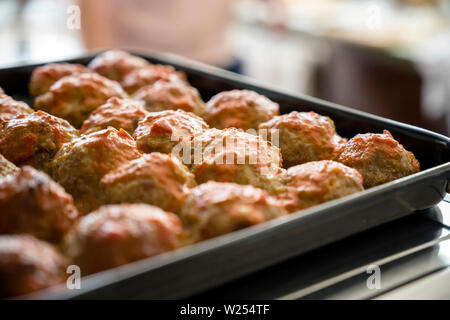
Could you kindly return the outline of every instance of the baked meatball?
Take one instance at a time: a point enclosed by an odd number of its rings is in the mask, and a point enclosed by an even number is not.
[[[79,73],[84,73],[91,72],[90,70],[82,65],[78,64],[60,63],[53,63],[38,67],[33,70],[30,82],[30,92],[31,96],[35,97],[43,94],[47,92],[54,83],[63,77]]]
[[[66,278],[66,269],[67,263],[66,259],[57,252],[54,247],[29,235],[1,235],[0,240],[0,298],[5,298],[24,295],[63,283]]]
[[[86,134],[104,129],[110,126],[119,129],[123,129],[132,135],[137,127],[139,121],[143,120],[148,113],[142,104],[136,101],[114,97],[109,99],[105,104],[99,107],[92,112],[87,120],[83,122],[81,129],[81,134]]]
[[[111,171],[102,178],[101,185],[105,193],[105,198],[107,203],[146,203],[160,207],[165,210],[173,212],[177,212],[180,206],[187,195],[189,188],[195,186],[194,176],[189,171],[176,157],[169,155],[154,152],[156,153],[146,154],[140,158],[131,161]]]
[[[195,242],[225,234],[237,230],[265,222],[274,218],[282,216],[286,214],[285,210],[271,197],[263,190],[247,185],[245,186],[232,183],[221,183],[211,181],[193,188],[190,194],[183,205],[179,215],[188,234],[191,240]]]
[[[266,136],[269,141],[276,141],[272,135],[277,133],[283,160],[283,166],[287,168],[291,166],[307,162],[321,160],[335,160],[339,153],[345,145],[347,140],[337,135],[333,121],[328,117],[322,116],[312,112],[293,112],[276,117],[271,120],[260,125],[259,128],[261,136]]]
[[[66,252],[75,264],[79,265],[84,275],[94,273],[160,254],[177,248],[180,244],[182,233],[181,223],[175,214],[166,212],[159,208],[143,204],[122,204],[104,206],[80,219],[79,224],[71,231],[66,239]]]
[[[219,129],[232,127],[244,130],[253,129],[258,129],[258,125],[271,119],[279,114],[279,105],[265,97],[255,92],[247,90],[233,90],[220,93],[211,98],[207,105],[207,113],[205,117],[206,122],[211,126]]]
[[[127,74],[133,70],[146,67],[150,65],[150,63],[140,57],[134,56],[126,52],[118,50],[112,50],[104,52],[96,57],[89,63],[88,68],[98,73],[103,76],[116,81],[122,81]]]
[[[119,131],[111,127],[86,135],[65,144],[56,155],[52,163],[53,175],[56,181],[60,183],[74,198],[77,207],[82,213],[86,213],[98,207],[101,202],[101,193],[99,189],[99,183],[102,177],[108,172],[129,161],[140,157],[141,156],[132,137],[124,130]]]
[[[90,113],[98,107],[104,104],[109,98],[114,97],[126,98],[127,95],[118,83],[110,80],[94,73],[84,73],[65,77],[60,79],[51,86],[48,92],[36,98],[35,103],[35,108],[40,109],[67,120],[75,127],[79,128],[83,122],[88,118]]]
[[[44,173],[36,170],[31,167],[25,166],[15,173],[0,179],[0,234],[10,234],[29,233],[41,239],[53,242],[58,242],[69,229],[78,217],[78,213],[74,205],[72,197],[59,185],[52,180]]]
[[[356,169],[360,172],[364,180],[364,187],[369,188],[406,176],[416,173],[420,171],[420,165],[412,153],[408,151],[398,142],[393,137],[386,129],[382,134],[359,134],[350,140],[346,145],[343,151],[339,156],[337,161]]]
[[[206,106],[202,100],[198,91],[194,88],[182,82],[166,82],[158,81],[157,83],[139,89],[133,96],[134,99],[143,103],[148,111],[153,112],[168,110],[175,110],[179,109],[187,112],[191,112],[199,116],[203,116],[205,114]]]
[[[8,121],[12,118],[23,113],[24,115],[33,113],[33,109],[32,109],[24,102],[14,100],[13,98],[5,94],[0,94],[0,122]]]
[[[127,93],[131,94],[135,92],[139,89],[145,86],[153,84],[158,81],[169,82],[180,82],[182,83],[186,81],[186,75],[182,72],[177,72],[172,66],[166,65],[150,65],[150,66],[143,68],[136,69],[128,73],[124,78],[121,84]]]
[[[323,160],[319,161],[315,161],[291,167],[287,170],[284,178],[285,182],[285,190],[279,197],[280,201],[289,212],[292,212],[303,209],[352,194],[363,190],[363,181],[362,177],[357,170],[348,167],[340,163],[329,160]]]
[[[18,169],[14,164],[7,160],[4,156],[0,154],[0,178],[4,177],[10,174],[18,171]]]
[[[193,156],[191,169],[196,177],[197,182],[202,183],[211,180],[222,182],[232,182],[240,184],[248,184],[265,189],[271,193],[276,192],[278,176],[282,173],[281,164],[281,159],[279,149],[267,141],[258,136],[251,134],[232,128],[223,130],[211,129],[205,131],[195,136],[193,140]]]
[[[0,130],[0,152],[10,161],[18,165],[23,165],[27,164],[49,173],[49,162],[64,143],[69,142],[78,137],[78,132],[66,121],[41,111],[38,111],[31,114],[17,116],[6,123]]]
[[[134,135],[138,148],[143,152],[149,153],[151,152],[172,153],[174,147],[184,141],[190,141],[193,135],[207,129],[208,125],[199,117],[191,113],[185,112],[181,110],[174,111],[169,109],[168,111],[154,112],[149,113],[144,120],[140,121]]]

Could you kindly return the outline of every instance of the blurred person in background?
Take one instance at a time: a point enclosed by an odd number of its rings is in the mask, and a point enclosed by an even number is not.
[[[174,53],[195,60],[240,73],[241,69],[241,63],[233,57],[230,44],[227,35],[228,27],[231,21],[231,11],[232,0],[94,0],[79,0],[81,11],[82,22],[81,33],[87,49],[98,49],[117,48],[141,50],[151,50]]]

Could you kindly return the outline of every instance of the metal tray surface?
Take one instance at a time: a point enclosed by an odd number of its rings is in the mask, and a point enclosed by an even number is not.
[[[219,69],[172,55],[133,52],[153,63],[168,64],[186,72],[189,82],[198,89],[204,100],[221,91],[235,89],[247,89],[256,91],[279,103],[282,113],[293,111],[313,111],[332,118],[340,135],[350,138],[358,133],[390,131],[398,141],[415,154],[421,165],[421,172],[339,199],[316,206],[264,224],[248,228],[171,252],[82,278],[81,289],[69,290],[63,285],[32,294],[28,298],[47,299],[89,299],[122,298],[170,299],[189,297],[325,245],[408,215],[416,211],[432,207],[444,198],[450,177],[450,138],[427,130],[362,112],[304,95],[288,93],[257,83],[250,79]],[[32,70],[42,64],[30,64],[0,69],[0,85],[6,93],[16,98],[31,102],[28,92],[28,84]],[[87,64],[96,54],[90,54],[79,58],[69,59],[63,62]]]

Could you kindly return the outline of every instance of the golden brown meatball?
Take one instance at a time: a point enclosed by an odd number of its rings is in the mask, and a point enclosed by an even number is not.
[[[177,212],[183,201],[187,195],[189,188],[195,186],[194,176],[189,171],[176,157],[170,155],[158,153],[144,154],[142,157],[131,161],[111,171],[102,178],[101,185],[105,193],[105,203],[146,203],[160,207],[165,210],[173,212]]]
[[[129,161],[140,157],[141,156],[132,137],[124,130],[119,131],[111,127],[86,135],[65,144],[56,155],[52,163],[53,175],[54,179],[58,182],[74,197],[77,208],[84,214],[98,207],[101,202],[101,193],[99,189],[99,182],[104,175],[111,170]]]
[[[33,109],[30,108],[25,102],[17,101],[5,94],[0,95],[0,122],[7,121],[16,116],[22,114],[29,114],[33,113]]]
[[[153,85],[147,86],[140,89],[133,95],[133,99],[134,99],[143,103],[148,111],[153,112],[168,110],[175,110],[179,109],[187,112],[191,112],[199,116],[203,116],[205,113],[206,106],[202,100],[198,91],[194,88],[182,82],[165,82],[159,81]]]
[[[27,164],[49,173],[49,162],[64,143],[68,142],[78,137],[78,132],[66,121],[41,111],[38,111],[31,114],[17,116],[6,123],[0,130],[0,152],[10,161],[18,165],[23,165]]]
[[[169,110],[168,111],[154,112],[149,113],[146,118],[139,123],[134,135],[139,150],[148,153],[153,152],[172,153],[174,147],[183,141],[190,141],[193,135],[202,131],[208,128],[207,124],[199,117],[191,113],[180,110],[175,111]]]
[[[10,174],[18,171],[18,169],[14,164],[7,160],[4,156],[0,154],[0,178],[4,177]]]
[[[10,236],[4,235],[0,237],[0,298],[5,298],[24,295],[53,286],[57,285],[64,282],[66,277],[66,269],[67,263],[66,259],[57,252],[54,247],[29,235],[14,235]]]
[[[110,80],[94,73],[84,73],[63,77],[52,85],[48,92],[36,98],[35,103],[35,108],[40,109],[67,120],[75,127],[79,128],[83,122],[88,118],[90,113],[98,107],[104,104],[109,98],[114,97],[126,98],[127,95],[118,83]]]
[[[277,203],[274,198],[270,197],[265,191],[247,185],[245,186],[232,183],[220,183],[211,181],[193,188],[189,196],[184,203],[180,213],[180,217],[189,235],[194,242],[204,240],[268,221],[269,220],[285,215],[286,213]]]
[[[90,274],[129,263],[166,252],[175,249],[179,246],[182,233],[181,223],[176,215],[164,211],[156,207],[143,204],[121,204],[104,206],[82,218],[77,226],[69,234],[66,240],[66,252],[75,264],[79,265],[83,274]]]
[[[126,52],[118,50],[112,50],[104,52],[96,57],[89,63],[88,68],[98,73],[103,76],[116,81],[122,81],[127,74],[133,70],[146,67],[150,65],[150,63],[140,57],[134,56]]]
[[[339,153],[345,145],[346,140],[337,134],[335,128],[334,123],[329,117],[321,116],[313,112],[294,112],[279,116],[259,126],[260,135],[266,135],[269,141],[273,141],[273,134],[278,134],[279,140],[279,146],[281,150],[283,161],[283,166],[287,168],[291,166],[311,161],[324,160],[335,160]]]
[[[81,129],[81,134],[86,134],[104,129],[110,126],[119,129],[123,129],[132,135],[137,127],[139,121],[143,120],[148,113],[141,103],[128,99],[122,99],[117,97],[109,98],[105,104],[99,107],[92,112],[87,120],[83,122]]]
[[[222,129],[232,127],[245,130],[252,129],[257,129],[259,124],[271,119],[279,114],[279,105],[265,97],[255,92],[247,90],[233,90],[220,93],[211,98],[207,105],[207,113],[205,117],[206,122],[212,127]]]
[[[196,177],[197,182],[202,183],[211,180],[222,182],[234,182],[240,184],[248,184],[265,189],[271,193],[276,192],[278,175],[282,172],[281,165],[281,159],[279,149],[267,141],[258,136],[235,129],[227,129],[223,130],[213,129],[209,129],[195,136],[193,141],[194,147],[192,148],[194,153],[191,169]],[[200,148],[201,154],[199,154],[198,148]]]
[[[52,180],[45,174],[27,166],[25,166],[17,172],[0,179],[0,234],[10,234],[29,233],[41,239],[56,242],[60,241],[62,237],[69,229],[78,217],[78,213],[73,203],[72,197],[59,185]]]
[[[182,72],[177,72],[172,66],[166,65],[150,65],[150,66],[143,68],[136,69],[128,73],[124,78],[121,84],[127,93],[131,94],[135,92],[139,89],[145,86],[154,84],[158,81],[169,82],[180,82],[182,83],[186,81],[186,75]]]
[[[362,175],[364,179],[364,188],[370,188],[420,171],[420,165],[412,153],[408,151],[398,142],[393,137],[387,129],[382,134],[360,134],[351,139],[346,145],[344,150],[339,156],[338,161],[350,167],[357,169]]]
[[[82,65],[78,64],[60,63],[53,63],[38,67],[33,70],[30,82],[30,92],[31,96],[35,97],[43,94],[47,92],[54,83],[63,77],[79,73],[84,73],[91,72],[90,70]]]
[[[285,192],[279,196],[279,200],[289,212],[292,212],[303,209],[352,194],[363,190],[363,181],[362,177],[357,170],[353,169],[334,161],[326,160],[315,161],[291,167],[286,171],[285,180]]]

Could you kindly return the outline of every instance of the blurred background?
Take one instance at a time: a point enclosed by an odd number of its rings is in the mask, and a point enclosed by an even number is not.
[[[450,131],[450,0],[135,0],[0,0],[0,68],[26,62],[42,62],[73,57],[91,50],[107,48],[124,48],[170,52],[246,75],[289,92],[307,94],[382,116],[416,125],[449,135]]]

